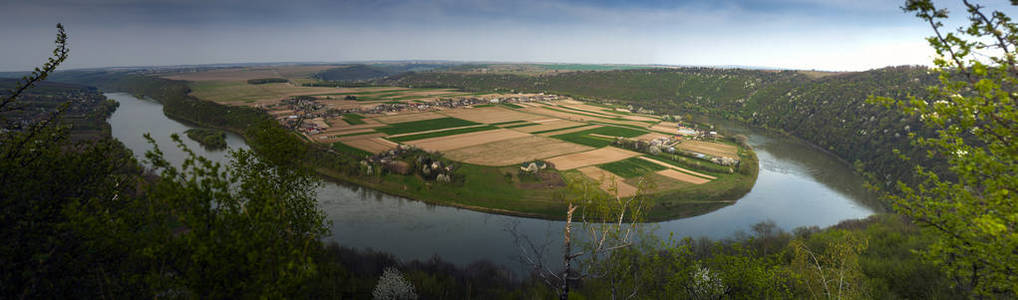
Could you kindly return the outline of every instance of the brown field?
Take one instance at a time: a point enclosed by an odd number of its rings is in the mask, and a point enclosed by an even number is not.
[[[716,177],[700,173],[686,169],[670,164],[651,158],[647,157],[639,157],[642,159],[662,166],[679,171],[690,174],[709,179],[711,180],[716,179]]]
[[[516,164],[571,153],[592,150],[593,148],[586,146],[570,143],[555,139],[536,136],[527,136],[506,140],[498,141],[450,151],[445,153],[446,157],[455,160],[474,164],[490,166],[502,166]]]
[[[659,119],[649,117],[632,115],[622,115],[621,117],[628,120],[641,121],[659,121]]]
[[[658,133],[649,133],[647,134],[635,137],[636,140],[650,141],[659,138],[661,138],[672,137],[669,135]]]
[[[384,124],[377,123],[370,123],[354,125],[349,125],[345,121],[336,118],[332,118],[327,121],[332,125],[328,130],[324,131],[329,134],[341,134],[354,133],[359,130],[368,129],[384,126]]]
[[[710,180],[694,176],[681,172],[677,171],[673,169],[668,169],[655,172],[657,174],[677,180],[694,184],[701,184],[705,183],[710,182]]]
[[[242,82],[210,81],[203,81],[189,84],[192,90],[190,94],[201,99],[206,100],[220,102],[253,102],[266,101],[260,104],[274,103],[279,100],[292,96],[337,93],[342,93],[345,88],[316,87],[304,87],[295,85],[288,83],[272,83],[253,85]]]
[[[564,134],[581,131],[593,129],[598,128],[603,126],[601,125],[592,125],[588,126],[580,127],[557,131],[549,132],[539,134],[537,135],[544,136],[548,136]]]
[[[332,131],[328,130],[326,131],[322,134],[320,135],[336,136],[341,135],[354,134],[368,132],[372,132],[375,130],[368,128],[357,128],[353,129],[349,129]]]
[[[315,140],[321,143],[325,143],[330,144],[339,141],[341,141],[345,143],[358,140],[365,139],[378,138],[385,137],[385,134],[380,133],[368,134],[352,136],[340,137],[335,137],[342,134],[331,134],[327,133],[325,134],[320,134],[314,137],[314,141]]]
[[[633,126],[646,127],[650,124],[634,121],[622,121],[614,120],[582,114],[581,112],[573,113],[562,112],[548,109],[544,107],[532,107],[521,109],[521,111],[564,119],[573,121],[588,122],[593,121],[616,124],[632,125]]]
[[[374,153],[378,153],[389,150],[395,148],[397,144],[380,137],[371,137],[369,138],[364,138],[348,140],[342,140],[343,143],[353,147],[357,148]],[[370,135],[363,135],[366,136],[372,136]]]
[[[440,95],[449,94],[467,94],[462,92],[459,92],[453,89],[440,89],[438,90],[430,90],[416,91],[404,93],[400,95],[394,97],[420,97]]]
[[[589,151],[559,156],[546,160],[554,165],[557,170],[568,170],[586,166],[607,163],[622,160],[630,157],[639,156],[639,153],[612,147],[611,146]]]
[[[280,67],[237,68],[218,69],[199,72],[170,74],[162,77],[176,80],[199,81],[245,81],[250,79],[267,78],[302,78],[323,70],[334,68],[337,66],[282,66]]]
[[[370,118],[371,119],[383,123],[390,124],[425,120],[441,118],[446,117],[442,115],[434,112],[424,112],[420,113],[404,113],[385,116]]]
[[[578,169],[584,175],[600,183],[600,188],[610,194],[611,185],[613,181],[615,182],[617,191],[619,197],[631,197],[636,195],[637,188],[624,182],[623,179],[614,174],[594,166],[590,166]]]
[[[655,131],[666,132],[672,134],[676,133],[678,129],[678,124],[673,122],[661,122],[649,128],[650,129]]]
[[[327,129],[331,127],[323,118],[320,117],[307,120],[305,121],[316,125],[322,128]]]
[[[474,122],[483,123],[496,123],[520,120],[528,121],[532,120],[547,119],[541,116],[518,112],[510,109],[499,107],[483,107],[481,108],[469,108],[446,110],[441,113],[447,116],[458,118]]]
[[[496,129],[476,132],[472,132],[458,135],[440,137],[404,142],[419,147],[428,151],[438,151],[442,152],[489,143],[528,136],[527,134],[505,129]]]
[[[519,131],[529,133],[533,132],[551,130],[582,125],[583,123],[569,121],[558,119],[554,119],[554,121],[541,122],[540,121],[541,125],[530,126],[515,128],[512,129]]]
[[[675,146],[678,148],[691,151],[715,156],[737,158],[738,149],[736,146],[718,143],[687,140]]]
[[[616,113],[616,110],[609,111],[605,111],[604,108],[596,106],[585,104],[572,104],[564,106],[576,109],[594,112],[613,116],[635,121],[659,121],[659,119],[647,116],[637,115],[629,115],[618,113]]]

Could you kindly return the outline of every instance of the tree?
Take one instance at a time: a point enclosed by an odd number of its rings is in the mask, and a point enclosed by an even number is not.
[[[54,298],[93,295],[95,286],[88,279],[96,275],[97,269],[90,264],[102,260],[103,253],[84,252],[90,246],[77,233],[64,209],[68,206],[81,201],[109,201],[130,190],[124,169],[130,167],[130,155],[118,142],[108,139],[71,143],[68,137],[68,129],[61,121],[62,115],[69,105],[69,100],[40,120],[14,120],[31,122],[26,126],[12,127],[4,119],[0,131],[0,284],[0,298]],[[17,83],[15,87],[0,97],[0,114],[11,111],[19,100],[36,84],[46,79],[68,57],[67,36],[62,25],[57,23],[56,46],[47,62]]]
[[[413,284],[406,280],[404,276],[400,271],[393,267],[389,267],[384,270],[383,275],[379,278],[375,288],[372,292],[373,299],[382,300],[406,300],[417,299],[418,297],[415,291]]]
[[[164,159],[158,147],[145,155],[158,174],[143,173],[129,151],[111,137],[71,144],[60,117],[67,103],[48,117],[18,128],[0,128],[0,298],[116,298],[186,297],[191,298],[259,297],[278,298],[294,294],[318,271],[311,254],[320,250],[320,238],[327,233],[323,214],[318,210],[314,190],[320,181],[298,160],[307,150],[296,136],[268,122],[251,126],[246,135],[260,143],[257,151],[233,150],[232,161],[224,166],[194,154],[174,134],[174,140],[189,156],[182,166],[173,166]],[[0,112],[6,112],[31,86],[45,79],[68,56],[67,37],[59,23],[54,57],[1,97]]]
[[[649,247],[650,241],[645,234],[643,221],[650,203],[643,191],[653,187],[646,179],[641,179],[634,196],[620,196],[618,189],[618,178],[611,176],[594,182],[583,180],[570,183],[569,190],[573,199],[567,199],[567,212],[563,234],[563,245],[562,268],[556,272],[544,259],[544,247],[537,247],[527,237],[519,235],[514,229],[507,230],[514,236],[516,245],[520,247],[523,260],[544,283],[557,290],[561,299],[568,299],[572,282],[587,278],[595,278],[608,283],[611,299],[634,297],[638,293],[640,285],[637,279],[639,277],[638,260],[642,258],[641,251],[652,251]],[[573,221],[578,208],[582,223],[582,234],[573,234]],[[601,190],[601,184],[607,184],[608,194]],[[580,241],[575,246],[573,241]]]
[[[978,295],[1015,295],[1018,291],[1018,209],[1015,194],[1018,190],[1018,147],[1015,143],[1015,135],[1018,131],[1018,112],[1015,101],[1018,96],[1018,62],[1015,57],[1018,46],[1018,25],[1001,11],[989,11],[983,6],[967,0],[961,1],[968,13],[968,24],[952,32],[945,30],[943,22],[949,19],[949,12],[934,5],[931,0],[908,0],[902,10],[914,14],[932,27],[935,36],[926,39],[939,56],[934,60],[941,84],[929,88],[929,96],[924,99],[912,97],[902,100],[879,97],[871,99],[888,107],[896,107],[908,114],[919,117],[926,126],[936,129],[935,136],[909,135],[914,143],[929,150],[928,155],[948,162],[947,170],[939,171],[916,166],[916,173],[922,182],[911,185],[899,182],[896,193],[889,196],[897,211],[915,220],[939,238],[930,248],[921,251],[923,258],[939,266],[955,279],[955,286]]]

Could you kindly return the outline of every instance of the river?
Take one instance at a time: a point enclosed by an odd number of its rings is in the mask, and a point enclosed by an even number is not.
[[[428,259],[436,255],[459,266],[480,260],[487,260],[519,270],[517,245],[506,229],[512,226],[539,244],[550,243],[548,257],[556,256],[562,230],[563,222],[490,214],[455,208],[431,205],[344,183],[325,182],[318,192],[319,203],[331,224],[332,235],[327,239],[345,246],[388,252],[403,260]],[[731,237],[740,232],[748,232],[753,224],[770,220],[786,231],[803,226],[826,227],[847,219],[864,218],[880,210],[877,199],[862,187],[863,179],[836,158],[799,141],[752,129],[734,127],[729,130],[747,135],[759,158],[760,168],[758,180],[752,190],[734,204],[701,216],[654,223],[657,235],[667,238],[671,232],[676,237],[706,237],[717,239]],[[183,142],[200,155],[222,162],[227,161],[228,151],[207,151],[185,136],[182,132],[195,126],[170,119],[163,114],[161,104],[122,93],[107,93],[107,97],[120,102],[120,108],[109,118],[113,136],[121,141],[140,158],[151,147],[141,135],[149,132],[169,161],[179,164],[186,156],[174,146],[170,137],[172,133],[180,134]],[[230,148],[248,148],[240,136],[228,132],[227,142]]]

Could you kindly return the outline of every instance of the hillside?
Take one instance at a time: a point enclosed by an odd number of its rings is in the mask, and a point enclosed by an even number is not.
[[[588,100],[629,104],[663,113],[682,115],[703,115],[737,121],[785,132],[805,140],[867,170],[878,174],[891,182],[897,179],[910,180],[913,166],[902,163],[891,150],[898,149],[907,154],[921,153],[910,145],[906,134],[922,130],[919,121],[897,112],[865,103],[868,95],[880,95],[901,98],[907,95],[923,95],[926,86],[936,83],[936,78],[921,67],[892,67],[875,70],[818,77],[795,71],[772,71],[729,69],[695,68],[573,72],[538,76],[525,76],[502,74],[475,74],[428,72],[400,74],[378,81],[385,84],[419,87],[455,87],[471,91],[544,92],[567,95]]]

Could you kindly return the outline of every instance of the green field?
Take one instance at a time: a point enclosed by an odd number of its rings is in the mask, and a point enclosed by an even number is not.
[[[477,125],[481,124],[457,118],[448,117],[446,118],[442,118],[426,120],[397,123],[374,129],[377,131],[391,135],[416,132],[441,129]]]
[[[364,120],[363,122],[364,117],[360,115],[356,114],[346,114],[342,116],[342,119],[346,122],[351,125],[365,124]]]
[[[396,142],[400,142],[424,139],[429,138],[447,136],[462,134],[473,132],[483,131],[496,129],[500,128],[493,126],[487,125],[485,126],[473,127],[442,131],[411,135],[390,138],[388,139]]]
[[[666,167],[641,159],[638,157],[634,157],[623,160],[599,165],[598,167],[615,174],[623,178],[633,178],[643,176],[650,173],[667,169]]]
[[[551,136],[551,137],[574,143],[598,148],[610,145],[615,140],[611,138],[590,136],[590,134],[597,134],[609,136],[624,137],[630,138],[642,135],[648,132],[621,127],[606,126],[587,130],[564,134]]]
[[[515,109],[519,109],[523,108],[523,106],[515,105],[517,104],[507,103],[502,103],[501,105],[511,108]]]
[[[349,154],[360,157],[374,155],[373,153],[349,146],[340,142],[336,142],[332,144],[332,148],[340,152]]]

